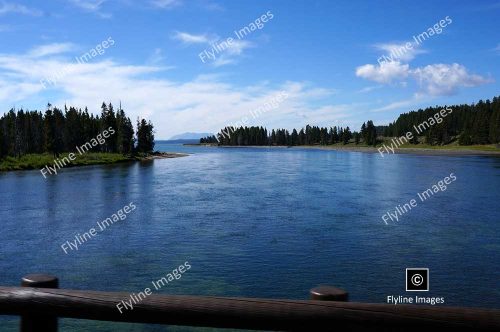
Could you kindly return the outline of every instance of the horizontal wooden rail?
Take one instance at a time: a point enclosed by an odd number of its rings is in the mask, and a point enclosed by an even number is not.
[[[128,293],[17,287],[0,287],[0,314],[9,315],[33,315],[111,321],[144,323],[266,330],[297,330],[318,331],[351,329],[372,331],[376,330],[401,329],[406,331],[427,328],[436,328],[453,331],[466,328],[472,330],[500,330],[500,310],[487,309],[400,305],[335,302],[307,300],[289,300],[195,296],[172,296],[152,294],[133,306],[134,310],[127,310],[121,315],[115,304],[130,297]]]

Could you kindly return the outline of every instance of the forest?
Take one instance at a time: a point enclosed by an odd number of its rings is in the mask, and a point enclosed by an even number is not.
[[[148,153],[154,151],[154,129],[152,123],[137,119],[135,132],[131,120],[126,115],[121,106],[115,111],[112,104],[107,104],[103,102],[101,108],[101,115],[90,114],[87,108],[83,110],[65,106],[64,111],[48,104],[44,113],[37,111],[11,110],[0,118],[0,159],[7,157],[20,157],[27,154],[35,154],[50,153],[57,157],[63,152],[75,151],[76,147],[80,146],[93,139],[105,129],[112,127],[116,133],[108,138],[104,144],[93,148],[91,152],[119,153],[125,155],[133,155],[139,153]]]
[[[384,126],[375,126],[372,120],[363,123],[359,131],[352,132],[348,126],[344,128],[335,126],[329,128],[308,125],[300,130],[274,129],[270,131],[266,128],[260,127],[227,127],[221,130],[218,134],[200,139],[200,143],[236,146],[261,145],[293,146],[300,145],[327,145],[340,143],[345,144],[351,143],[375,146],[386,138],[403,136],[408,132],[413,132],[414,139],[409,142],[415,144],[425,143],[431,145],[446,145],[456,141],[460,145],[479,145],[500,143],[500,97],[494,97],[492,101],[488,100],[469,105],[465,104],[448,106],[437,106],[401,114],[396,121]],[[429,119],[444,108],[451,108],[452,112],[440,122],[432,126],[424,132],[419,141],[414,127]]]
[[[469,105],[465,104],[450,106],[453,112],[443,119],[443,122],[436,124],[425,132],[425,143],[432,145],[441,145],[448,144],[457,139],[460,145],[484,144],[494,144],[500,142],[500,97],[494,97],[492,101],[488,100]],[[410,131],[415,132],[413,128],[438,112],[444,107],[436,106],[405,113],[400,115],[397,120],[392,123],[383,130],[383,136],[390,137],[400,136]]]
[[[293,129],[291,133],[285,129],[279,129],[268,132],[267,128],[259,127],[241,127],[237,128],[229,127],[224,128],[217,136],[219,137],[211,136],[200,139],[200,143],[217,143],[221,145],[243,146],[248,145],[282,145],[286,146],[305,145],[313,145],[317,144],[324,145],[340,143],[346,144],[352,139],[358,143],[362,140],[371,145],[375,144],[376,133],[376,129],[371,120],[361,128],[361,132],[352,132],[348,126],[344,128],[335,126],[330,128],[313,126],[308,125],[304,128],[299,130]]]

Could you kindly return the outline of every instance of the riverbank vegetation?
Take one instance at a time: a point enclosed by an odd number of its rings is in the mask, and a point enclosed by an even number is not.
[[[27,154],[20,157],[6,157],[0,160],[0,171],[26,170],[33,169],[40,169],[46,166],[54,163],[54,158],[53,154],[47,153],[41,154]],[[136,160],[138,160],[132,156],[128,156],[118,153],[91,152],[80,155],[78,153],[75,160],[68,166],[80,166],[104,164],[111,164]]]
[[[45,112],[18,110],[12,109],[0,118],[0,170],[28,169],[39,168],[51,163],[62,154],[75,152],[76,158],[71,165],[105,164],[140,159],[152,153],[154,148],[154,128],[152,123],[142,119],[137,119],[135,132],[130,119],[125,113],[121,106],[115,111],[113,105],[102,103],[100,115],[90,114],[87,108],[83,110],[65,106],[64,111],[49,104]],[[85,147],[84,153],[80,147]]]
[[[218,134],[200,139],[201,144],[214,144],[226,146],[262,146],[269,145],[286,146],[351,144],[365,146],[378,146],[393,137],[401,137],[411,131],[413,138],[407,142],[415,148],[421,147],[490,145],[500,143],[500,97],[494,97],[492,101],[488,100],[484,101],[480,100],[477,104],[448,106],[437,106],[401,114],[396,121],[386,126],[375,126],[372,120],[362,124],[359,132],[353,131],[348,127],[343,128],[335,126],[329,128],[306,125],[303,129],[289,131],[285,129],[272,130],[262,127],[227,127],[221,130]],[[445,109],[448,110],[445,115],[429,125],[430,118],[436,119],[436,114]],[[425,131],[417,130],[423,123],[427,124]]]

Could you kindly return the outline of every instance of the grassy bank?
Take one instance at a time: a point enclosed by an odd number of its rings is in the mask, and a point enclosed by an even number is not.
[[[24,170],[35,169],[40,169],[48,165],[53,167],[54,163],[54,156],[51,154],[45,153],[47,154],[30,154],[19,157],[21,158],[10,157],[0,160],[0,171]],[[118,153],[87,153],[82,155],[77,154],[76,160],[72,161],[71,164],[65,167],[104,164],[111,164],[130,161],[139,160],[138,158],[126,156]],[[69,153],[62,153],[59,158],[67,157]]]
[[[423,144],[415,145],[409,145],[407,144],[400,147],[402,149],[424,149],[441,150],[464,151],[464,150],[471,151],[479,151],[496,152],[500,152],[500,148],[496,147],[496,144],[484,145],[470,145],[466,146],[449,144],[450,145],[444,145],[440,146]]]
[[[394,153],[408,153],[421,154],[444,155],[500,155],[500,149],[496,144],[482,145],[473,145],[463,146],[451,143],[453,144],[436,146],[438,145],[418,144],[419,145],[405,144],[394,148]],[[358,144],[350,143],[345,145],[341,143],[324,146],[319,145],[309,146],[300,146],[298,147],[325,149],[328,150],[339,150],[354,151],[379,153],[378,149],[382,148],[383,154],[392,153],[389,148],[391,144],[390,140],[385,140],[384,143],[379,144],[375,147],[362,144]],[[385,144],[389,150],[389,152],[383,148],[383,144]]]
[[[394,153],[408,153],[421,154],[444,155],[500,155],[500,148],[496,144],[482,145],[472,145],[464,146],[458,145],[456,142],[451,144],[438,146],[434,145],[422,144],[415,145],[411,144],[404,144],[394,149]],[[390,139],[385,139],[383,143],[379,143],[376,147],[371,146],[361,143],[356,145],[353,141],[347,144],[339,143],[328,145],[307,145],[293,146],[293,148],[307,148],[329,150],[338,150],[379,153],[378,149],[382,147],[384,143],[387,147],[391,147],[391,143]],[[217,147],[217,144],[188,144],[193,146],[197,145],[198,146]],[[269,146],[225,146],[221,145],[220,147],[254,147],[269,148]],[[387,155],[387,150],[383,149],[381,150]],[[276,147],[286,147],[284,146],[273,146]]]

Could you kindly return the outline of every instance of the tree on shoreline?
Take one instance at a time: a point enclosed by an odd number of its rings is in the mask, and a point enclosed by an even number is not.
[[[401,114],[398,119],[387,126],[384,130],[384,136],[391,137],[399,137],[411,131],[415,134],[414,127],[429,120],[443,109],[451,109],[452,111],[442,118],[442,122],[431,126],[424,134],[427,144],[436,145],[441,145],[450,143],[457,138],[460,145],[482,144],[491,144],[500,143],[500,97],[495,97],[491,100],[479,100],[478,103],[469,105],[465,104],[450,106],[437,106]]]
[[[137,152],[145,153],[149,153],[153,151],[155,143],[154,140],[154,133],[153,126],[150,120],[148,123],[145,119],[141,120],[137,119]]]
[[[364,122],[361,128],[361,135],[364,141],[367,145],[371,145],[375,146],[377,143],[377,135],[376,128],[373,123],[373,121],[369,120],[366,124],[366,126]]]

